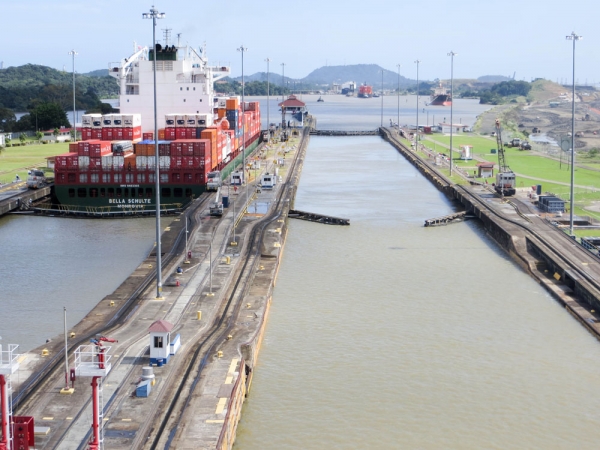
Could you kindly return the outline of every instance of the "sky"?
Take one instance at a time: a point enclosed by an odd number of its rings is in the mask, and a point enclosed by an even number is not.
[[[454,78],[476,78],[483,75],[515,75],[517,80],[544,78],[568,84],[572,82],[573,62],[573,42],[565,39],[572,31],[583,37],[575,46],[576,83],[600,83],[600,28],[596,19],[597,3],[591,0],[581,0],[570,6],[567,2],[555,0],[507,0],[496,2],[478,0],[413,2],[393,0],[306,0],[291,2],[268,0],[243,0],[211,1],[195,0],[157,1],[154,6],[167,17],[158,21],[156,32],[157,42],[163,43],[163,29],[171,29],[171,43],[175,43],[179,32],[181,41],[197,48],[206,43],[209,65],[230,65],[233,77],[242,75],[241,53],[237,49],[244,46],[244,75],[267,71],[266,57],[270,59],[269,70],[293,78],[303,78],[315,69],[328,65],[376,64],[397,73],[399,63],[401,75],[416,80],[418,59],[420,80],[450,79],[450,52],[454,51]],[[24,0],[14,1],[4,0],[2,6],[2,25],[0,29],[0,58],[4,68],[31,63],[72,71],[72,57],[67,54],[73,49],[78,53],[75,59],[75,69],[78,74],[101,69],[132,54],[135,45],[152,45],[152,21],[142,19],[142,13],[149,11],[153,3],[137,0]]]

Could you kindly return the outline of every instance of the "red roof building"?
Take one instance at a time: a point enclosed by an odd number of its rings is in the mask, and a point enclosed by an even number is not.
[[[284,101],[279,103],[278,105],[281,109],[282,115],[282,128],[284,129],[287,127],[303,127],[303,121],[304,117],[307,113],[306,108],[306,103],[298,100],[296,96],[292,94]],[[286,115],[287,113],[291,114],[292,118],[286,122]]]

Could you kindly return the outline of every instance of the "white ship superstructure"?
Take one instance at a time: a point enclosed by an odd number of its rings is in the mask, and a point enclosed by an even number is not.
[[[211,119],[213,115],[214,99],[213,83],[230,74],[230,66],[210,67],[206,58],[201,55],[206,51],[199,51],[190,46],[166,45],[156,44],[156,51],[147,47],[140,48],[134,54],[118,63],[109,63],[109,74],[118,80],[120,87],[120,114],[141,114],[142,131],[152,131],[154,126],[153,79],[154,62],[156,58],[157,114],[158,120],[174,112],[182,114],[207,114]],[[160,121],[158,127],[163,127]]]

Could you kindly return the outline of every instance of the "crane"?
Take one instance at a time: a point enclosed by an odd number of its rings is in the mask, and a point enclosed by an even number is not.
[[[501,134],[500,120],[496,119],[495,123],[496,129],[496,135],[498,151],[498,163],[499,167],[496,179],[495,190],[503,196],[511,196],[516,194],[516,178],[514,173],[506,163],[503,144]]]
[[[92,435],[87,446],[87,450],[100,450],[104,449],[103,441],[104,411],[102,388],[102,379],[107,376],[113,366],[110,362],[111,357],[108,354],[111,348],[103,346],[105,342],[112,343],[119,342],[115,339],[96,334],[95,338],[90,339],[90,345],[82,345],[77,348],[75,352],[75,371],[77,376],[92,377]]]
[[[222,216],[223,214],[223,204],[221,200],[220,189],[222,188],[218,187],[216,192],[214,200],[210,205],[209,208],[209,212],[210,216]]]

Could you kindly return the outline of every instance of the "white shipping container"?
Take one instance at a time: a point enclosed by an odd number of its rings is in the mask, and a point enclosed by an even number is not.
[[[199,125],[197,125],[196,114],[189,114],[191,115],[186,115],[186,127],[190,127],[194,128],[198,126]]]
[[[186,125],[186,115],[184,114],[177,114],[176,117],[175,126],[178,127],[185,127]]]
[[[101,114],[86,114],[82,115],[82,127],[87,128],[92,128],[94,124],[94,120],[97,121],[101,120]]]
[[[122,120],[122,116],[119,114],[113,114],[112,117],[112,127],[117,128],[121,128],[123,127]]]
[[[162,169],[169,169],[170,167],[170,156],[159,156],[159,168]]]
[[[213,125],[213,114],[196,114],[196,119],[197,127],[208,127]]]
[[[100,114],[86,114],[82,115],[82,127],[85,128],[97,128],[95,129],[101,128],[102,124],[102,115]]]
[[[122,169],[124,165],[124,156],[120,155],[113,155],[113,168],[116,169]]]
[[[165,117],[165,123],[166,127],[175,127],[177,114],[166,114]]]
[[[121,115],[122,121],[122,126],[127,128],[132,127],[136,127],[141,126],[141,114],[123,114]]]
[[[88,168],[89,168],[89,156],[79,156],[78,159],[78,163],[80,170],[84,170]]]
[[[230,97],[220,97],[216,100],[218,100],[218,108],[226,108],[226,103],[229,98]]]
[[[147,165],[148,169],[152,169],[152,170],[156,168],[156,157],[154,156],[147,156]]]
[[[104,170],[108,170],[112,169],[113,165],[113,155],[111,154],[109,155],[104,155],[101,157],[101,161],[102,167]]]
[[[102,126],[103,128],[110,127],[112,128],[112,121],[113,115],[111,114],[107,114],[102,116]]]
[[[137,168],[143,170],[147,169],[148,160],[146,159],[149,157],[145,156],[136,156],[136,164]]]

